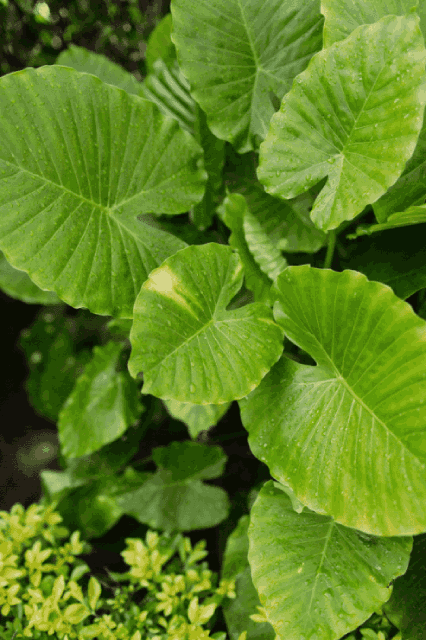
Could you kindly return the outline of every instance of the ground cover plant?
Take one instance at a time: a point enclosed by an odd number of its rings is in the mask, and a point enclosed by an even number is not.
[[[150,35],[145,54],[147,73],[142,82],[106,57],[71,44],[53,63],[6,74],[0,78],[0,286],[8,295],[47,306],[36,322],[23,333],[21,344],[32,369],[26,388],[35,409],[57,423],[62,471],[42,471],[43,505],[54,504],[66,527],[88,539],[104,535],[124,516],[149,527],[150,541],[157,530],[183,546],[181,532],[210,530],[227,520],[232,504],[218,483],[227,462],[223,448],[209,440],[208,431],[237,407],[239,426],[246,430],[251,453],[268,471],[268,479],[246,491],[247,509],[227,539],[220,575],[230,589],[220,593],[229,638],[300,640],[387,639],[422,640],[426,637],[426,405],[426,252],[425,61],[426,7],[411,0],[232,1],[171,0],[171,10]],[[150,449],[149,455],[133,465],[159,404],[188,430],[188,438]],[[0,586],[5,616],[22,620],[10,539],[1,552],[9,557]],[[63,303],[92,317],[102,339],[91,349],[75,347],[76,328],[62,315]],[[95,610],[98,581],[92,576],[87,598],[73,585],[75,619]],[[178,640],[223,636],[205,609],[197,629],[184,628]],[[27,590],[36,618],[42,616],[43,596],[57,603],[62,586],[52,578],[41,595]],[[44,562],[40,545],[27,556],[32,564]],[[198,605],[188,603],[188,625],[195,624]],[[160,633],[154,624],[144,632],[149,639]],[[172,603],[180,587],[165,589]],[[6,632],[25,633],[18,622]]]

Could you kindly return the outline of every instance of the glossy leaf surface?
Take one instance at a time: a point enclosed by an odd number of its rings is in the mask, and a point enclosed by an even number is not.
[[[142,371],[144,382],[142,391],[159,397],[197,404],[221,404],[243,397],[256,387],[282,353],[283,330],[273,321],[271,309],[262,303],[254,303],[227,312],[226,307],[241,288],[243,276],[243,267],[237,255],[227,246],[210,243],[198,246],[194,245],[180,251],[152,272],[142,287],[134,308],[134,321],[130,336],[132,351],[128,366],[133,378]]]
[[[324,48],[328,47],[336,42],[347,38],[358,26],[375,23],[383,17],[387,15],[395,15],[399,16],[407,14],[418,7],[419,0],[374,0],[374,2],[367,0],[358,0],[354,2],[351,0],[322,0],[321,5],[321,11],[325,17],[324,30]]]
[[[202,150],[188,132],[181,130],[175,120],[164,117],[153,104],[101,81],[94,76],[66,67],[53,65],[35,69],[29,68],[0,78],[0,135],[2,139],[0,154],[0,246],[13,266],[26,271],[39,287],[54,291],[66,302],[76,308],[84,306],[94,313],[131,318],[134,301],[142,283],[153,268],[185,245],[177,239],[138,220],[136,216],[150,212],[175,214],[184,212],[202,198],[206,176],[202,167]]]
[[[280,110],[272,117],[268,134],[260,149],[259,178],[270,194],[292,199],[328,176],[328,180],[317,199],[311,213],[311,218],[318,227],[325,231],[338,227],[341,222],[352,219],[383,194],[396,181],[415,148],[422,124],[426,93],[422,90],[425,56],[424,40],[418,25],[419,19],[414,13],[404,17],[386,16],[373,25],[360,26],[348,37],[315,55],[304,72],[296,78],[290,91],[283,99]]]
[[[354,271],[336,272],[304,266],[288,267],[278,278],[274,287],[277,299],[274,308],[274,316],[292,342],[307,352],[318,363],[316,367],[299,364],[283,356],[254,392],[240,402],[242,421],[249,433],[249,444],[254,454],[268,465],[273,477],[289,485],[301,502],[314,511],[332,516],[339,523],[376,535],[390,536],[416,534],[426,530],[426,459],[425,438],[426,408],[424,401],[426,394],[426,323],[414,313],[410,305],[397,298],[390,288],[376,282],[370,282],[361,274]]]
[[[249,539],[249,560],[254,584],[270,621],[279,637],[288,640],[337,640],[363,622],[390,597],[391,589],[387,587],[392,580],[406,571],[412,546],[412,537],[377,538],[363,535],[359,532],[336,523],[332,518],[306,510],[299,514],[294,511],[289,497],[269,480],[262,488],[252,508],[248,533]]]

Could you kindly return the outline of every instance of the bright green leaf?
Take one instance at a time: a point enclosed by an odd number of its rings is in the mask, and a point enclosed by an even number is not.
[[[293,510],[290,499],[269,481],[262,488],[251,511],[249,531],[249,559],[253,581],[266,612],[278,636],[287,640],[337,640],[363,622],[382,604],[389,598],[391,590],[388,586],[391,581],[406,571],[413,542],[411,537],[367,538],[354,529],[348,528],[334,522],[332,518],[306,510],[299,514]]]
[[[220,447],[213,447],[187,441],[171,443],[168,447],[155,448],[153,454],[154,460],[159,467],[158,471],[138,489],[117,497],[117,502],[126,514],[130,515],[156,529],[187,531],[212,527],[223,521],[227,517],[229,510],[229,502],[226,492],[218,487],[205,484],[201,480],[215,478],[222,474],[226,461],[226,457]]]
[[[67,303],[77,308],[84,306],[96,314],[131,318],[134,300],[149,272],[168,256],[185,246],[178,239],[137,220],[136,216],[151,212],[175,214],[184,212],[202,198],[207,175],[201,167],[202,151],[196,141],[173,120],[162,115],[153,104],[101,81],[94,76],[65,67],[53,65],[36,69],[30,68],[0,78],[0,135],[2,142],[0,153],[0,245],[14,267],[26,271],[39,287],[54,291]]]
[[[417,8],[420,0],[373,0],[355,0],[322,0],[321,5],[321,11],[325,18],[323,38],[324,38],[324,48],[328,47],[335,43],[348,37],[358,26],[375,23],[385,16],[390,15],[396,15],[400,16],[409,13]]]
[[[318,0],[298,0],[290,4],[277,0],[252,0],[242,3],[237,0],[217,0],[213,3],[199,0],[172,0],[171,11],[173,18],[172,40],[176,46],[179,63],[183,72],[190,82],[192,95],[207,115],[209,126],[216,137],[232,142],[240,154],[255,148],[267,133],[269,121],[275,110],[273,103],[275,96],[280,100],[290,88],[293,78],[306,68],[309,58],[321,48],[323,18],[320,13],[320,4]]]
[[[92,610],[96,610],[98,601],[102,591],[101,586],[97,579],[93,576],[91,576],[89,581],[88,588],[88,596],[89,604]]]
[[[254,454],[267,464],[273,477],[290,486],[302,504],[319,513],[330,515],[339,523],[373,534],[386,536],[418,534],[426,529],[426,454],[425,439],[426,407],[424,400],[426,393],[426,323],[415,314],[410,305],[398,299],[389,287],[366,279],[364,275],[354,271],[336,272],[304,266],[289,267],[279,276],[274,287],[277,301],[274,306],[274,318],[283,327],[287,337],[316,360],[318,366],[301,365],[284,356],[248,398],[240,401],[242,422],[249,432],[249,444]]]
[[[144,382],[142,391],[167,400],[171,399],[196,404],[221,404],[243,397],[256,387],[282,353],[282,330],[273,322],[271,309],[261,303],[253,303],[228,312],[226,307],[242,286],[243,268],[238,256],[227,246],[209,243],[187,247],[165,261],[159,268],[154,270],[143,285],[134,306],[134,320],[130,336],[132,350],[128,365],[131,376],[136,377],[142,370]]]
[[[115,369],[124,344],[118,342],[110,342],[102,347],[94,347],[94,355],[92,361],[86,366],[83,374],[78,378],[73,391],[66,401],[59,415],[58,428],[62,454],[67,457],[81,457],[92,453],[121,436],[131,424],[136,421],[143,408],[139,400],[138,387],[127,371],[120,372]]]
[[[272,117],[269,132],[260,149],[259,178],[270,194],[292,199],[328,176],[328,180],[317,199],[310,216],[318,227],[325,231],[338,227],[341,222],[352,219],[368,205],[376,200],[396,181],[415,148],[421,128],[426,95],[422,88],[426,51],[416,15],[402,17],[386,16],[373,25],[360,26],[346,39],[333,45],[314,56],[305,71],[295,79],[292,89],[283,99],[280,110]]]

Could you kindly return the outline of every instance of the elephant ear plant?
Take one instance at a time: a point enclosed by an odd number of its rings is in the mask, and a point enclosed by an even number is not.
[[[45,499],[55,499],[60,513],[86,513],[86,536],[102,535],[124,514],[168,533],[215,527],[229,515],[229,501],[226,492],[205,482],[222,475],[226,459],[221,448],[195,441],[200,432],[215,424],[236,400],[252,453],[268,467],[271,477],[256,493],[251,509],[227,540],[222,575],[236,583],[236,599],[223,606],[230,638],[295,640],[426,639],[426,203],[426,129],[423,120],[426,98],[426,3],[421,0],[210,0],[171,0],[171,11],[150,36],[146,55],[148,74],[142,83],[106,58],[72,45],[54,64],[11,73],[0,78],[0,211],[1,287],[16,298],[47,305],[61,302],[108,319],[102,345],[74,356],[72,333],[51,314],[23,336],[34,367],[29,391],[57,422],[64,470],[42,472]],[[176,418],[186,423],[192,440],[154,449],[155,472],[139,472],[128,464],[141,439],[135,425],[154,397]],[[59,347],[68,365],[62,386],[54,382]],[[61,402],[52,401],[51,384],[56,384]],[[44,336],[42,347],[34,348],[37,331]]]

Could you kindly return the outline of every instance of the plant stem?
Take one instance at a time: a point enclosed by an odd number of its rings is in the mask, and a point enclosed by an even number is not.
[[[324,263],[324,269],[330,269],[332,262],[335,248],[336,240],[336,230],[331,230],[328,235],[328,240],[327,251]]]

